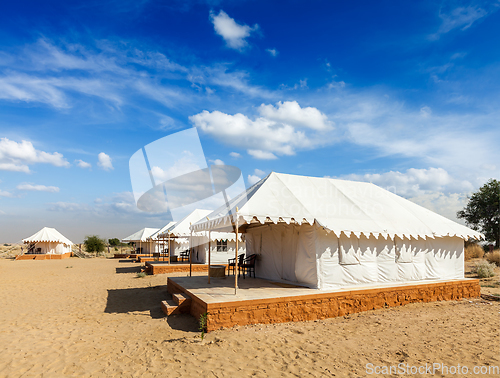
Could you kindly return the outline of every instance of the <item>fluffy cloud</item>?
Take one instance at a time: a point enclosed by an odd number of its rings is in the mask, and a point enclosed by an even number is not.
[[[250,175],[247,176],[247,183],[248,181],[249,185],[252,185],[256,183],[262,179],[262,175],[263,177],[265,174],[265,172],[259,169],[255,169],[254,172],[254,174]]]
[[[225,165],[225,164],[222,160],[218,159],[216,159],[210,162],[213,162],[214,165]]]
[[[110,156],[103,152],[102,152],[98,154],[98,166],[104,170],[110,171],[108,170],[113,170],[114,168],[112,164],[112,160],[110,157]]]
[[[91,168],[91,164],[80,159],[78,160],[77,160],[74,162],[78,165],[77,166],[83,169],[89,169]]]
[[[406,198],[412,197],[416,197],[436,192],[469,192],[474,188],[471,182],[454,179],[445,169],[441,168],[418,169],[412,168],[404,172],[392,171],[381,173],[358,175],[360,174],[352,174],[341,177],[348,180],[371,182]]]
[[[236,152],[231,152],[229,155],[234,158],[240,158],[241,156],[242,155]]]
[[[226,114],[219,111],[208,112],[204,111],[189,118],[192,123],[201,130],[221,141],[240,147],[247,148],[247,152],[254,157],[260,159],[276,159],[277,155],[294,155],[296,149],[309,149],[321,145],[324,141],[318,133],[332,130],[332,124],[324,114],[315,108],[309,107],[302,108],[296,101],[290,102],[278,102],[276,106],[263,104],[256,110],[262,115],[254,120],[240,113],[233,115]]]
[[[59,192],[61,190],[57,187],[53,186],[38,185],[34,185],[29,183],[22,183],[24,184],[19,184],[17,187],[18,190],[29,191],[42,191],[46,192],[55,193]]]
[[[0,190],[0,197],[13,197],[15,196],[11,193],[7,191]]]
[[[238,24],[234,19],[229,17],[222,9],[217,16],[212,11],[210,14],[210,19],[214,26],[214,31],[224,39],[228,47],[237,50],[242,50],[248,43],[245,39],[254,31],[258,29],[258,25],[256,24],[252,27],[245,25]]]
[[[50,164],[59,167],[67,167],[70,165],[63,156],[63,155],[57,152],[49,153],[35,149],[35,148],[31,142],[23,140],[19,143],[5,138],[0,138],[0,170],[4,170],[28,173],[30,173],[29,164],[42,163]]]

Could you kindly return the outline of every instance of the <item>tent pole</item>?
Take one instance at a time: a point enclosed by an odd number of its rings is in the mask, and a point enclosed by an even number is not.
[[[193,232],[191,228],[190,243],[189,254],[190,272],[190,278],[192,275],[192,253],[193,255],[192,247],[193,243],[192,242],[192,236]],[[190,224],[191,226],[191,223]]]
[[[211,232],[209,229],[208,237],[209,241],[208,239],[208,282],[210,285],[210,273],[211,255]]]
[[[168,240],[167,238],[168,255],[168,263],[170,266],[171,260],[171,246],[170,237],[170,233],[168,233],[167,236]]]
[[[237,273],[238,269],[238,227],[239,229],[238,222],[238,207],[236,207],[236,225],[235,229],[236,233],[236,238],[235,257],[235,295],[237,294],[238,280],[237,276],[238,277]]]

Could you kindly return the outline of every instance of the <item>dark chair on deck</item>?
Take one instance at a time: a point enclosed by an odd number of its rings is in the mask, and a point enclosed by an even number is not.
[[[257,256],[256,254],[252,254],[245,258],[242,264],[239,265],[238,270],[238,276],[242,271],[243,273],[243,278],[245,278],[245,274],[247,274],[251,277],[253,271],[253,275],[255,279],[255,264]]]
[[[190,255],[189,249],[187,249],[185,250],[181,252],[180,251],[179,259],[182,261],[186,260],[189,261]]]
[[[228,276],[230,273],[232,269],[233,273],[234,275],[236,271],[236,263],[235,265],[236,259],[234,258],[230,259],[228,259]],[[240,267],[243,263],[245,254],[240,254],[238,257],[238,264]]]

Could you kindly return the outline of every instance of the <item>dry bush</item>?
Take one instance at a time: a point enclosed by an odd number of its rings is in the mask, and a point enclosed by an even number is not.
[[[482,247],[477,244],[471,244],[465,247],[465,260],[470,260],[474,258],[483,258],[484,254],[484,251]]]
[[[494,271],[495,265],[493,264],[488,263],[487,261],[482,260],[478,262],[477,261],[473,268],[473,272],[476,273],[479,278],[489,278],[494,276],[495,275]]]
[[[500,250],[496,250],[487,254],[486,255],[486,259],[488,262],[496,264],[498,266],[500,266]]]

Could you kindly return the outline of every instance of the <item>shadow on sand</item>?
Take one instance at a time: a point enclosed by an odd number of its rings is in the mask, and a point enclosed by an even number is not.
[[[163,318],[165,315],[161,309],[160,301],[164,300],[167,294],[166,286],[157,286],[144,288],[112,289],[108,290],[108,296],[105,311],[107,313],[124,313],[149,311],[152,319]]]
[[[117,274],[124,273],[139,273],[141,270],[142,266],[134,266],[130,267],[119,267],[115,268]]]

